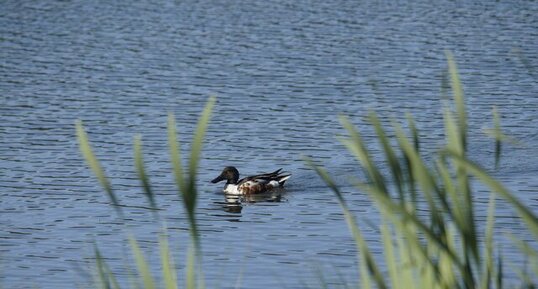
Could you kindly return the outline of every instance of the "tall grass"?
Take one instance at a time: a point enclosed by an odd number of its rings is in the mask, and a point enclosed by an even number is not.
[[[496,251],[494,232],[496,197],[500,197],[513,207],[534,237],[538,239],[538,218],[499,182],[490,176],[482,167],[467,158],[468,137],[468,122],[464,95],[456,64],[451,54],[447,53],[448,69],[454,102],[445,104],[444,111],[445,145],[429,163],[421,153],[421,141],[418,129],[412,115],[407,115],[405,124],[409,131],[409,136],[400,123],[392,122],[391,127],[394,137],[390,138],[386,128],[375,113],[369,114],[369,121],[374,129],[388,168],[384,169],[377,163],[361,135],[348,118],[342,115],[339,119],[349,136],[340,140],[355,158],[364,172],[365,179],[353,183],[358,190],[365,193],[375,202],[382,216],[381,232],[385,258],[383,267],[374,256],[340,189],[326,170],[310,159],[306,159],[307,164],[312,167],[333,192],[343,210],[345,219],[355,241],[359,266],[360,288],[422,288],[426,289],[439,288],[474,289],[505,288],[505,263],[500,253]],[[168,115],[168,143],[174,178],[189,222],[192,246],[189,250],[185,271],[184,288],[204,288],[196,210],[197,195],[196,178],[203,141],[215,99],[210,98],[201,114],[193,137],[187,166],[183,165],[174,115]],[[81,152],[121,217],[121,204],[92,150],[81,121],[76,126]],[[180,286],[165,233],[159,238],[161,283],[164,288],[175,289]],[[135,238],[130,235],[129,242],[136,266],[137,288],[160,288]],[[144,164],[141,136],[136,136],[134,140],[134,164],[145,196],[153,209],[157,209],[157,203]],[[475,180],[490,188],[491,193],[485,228],[476,224],[476,210],[473,204],[475,193],[473,187]],[[95,250],[96,268],[96,288],[120,288],[115,276],[96,246]],[[498,112],[493,110],[494,128],[488,132],[495,140],[495,162],[498,167],[502,148],[501,143],[508,138],[501,131]],[[525,254],[530,257],[530,269],[538,277],[538,251],[525,242],[514,238],[514,244]],[[524,287],[533,288],[532,279],[524,271],[521,275]],[[418,204],[426,204],[429,214],[418,214]]]
[[[380,167],[374,160],[359,132],[345,116],[339,118],[350,137],[340,139],[363,169],[366,179],[362,181],[357,180],[353,183],[359,191],[366,193],[377,206],[382,216],[381,232],[384,249],[384,267],[377,264],[339,188],[326,171],[310,159],[306,160],[334,193],[340,204],[349,228],[356,243],[359,259],[360,288],[460,288],[464,289],[485,288],[503,288],[504,263],[501,255],[495,253],[494,227],[495,217],[495,197],[500,197],[510,204],[526,225],[529,231],[538,239],[538,218],[499,182],[493,178],[481,167],[467,158],[468,134],[467,115],[463,91],[456,65],[451,54],[447,53],[449,75],[452,89],[453,105],[446,105],[444,109],[444,120],[446,143],[432,163],[428,163],[420,153],[418,132],[412,118],[408,118],[408,126],[412,132],[409,138],[399,123],[393,122],[392,127],[396,140],[396,145],[391,145],[385,129],[375,113],[370,114],[369,121],[374,128],[388,166],[388,176],[383,175]],[[485,232],[480,232],[475,220],[476,210],[473,204],[474,193],[472,183],[475,179],[491,189]],[[498,166],[502,141],[506,137],[501,133],[498,113],[494,109],[494,129],[492,134],[495,138],[495,159]],[[527,256],[538,256],[538,252],[525,242],[517,239],[516,243]],[[427,206],[429,214],[420,216],[417,209],[418,200],[423,200]],[[533,274],[538,275],[538,258],[533,258]],[[528,275],[522,274],[525,286],[533,286]],[[387,268],[387,274],[382,274],[382,268]]]
[[[192,247],[188,250],[185,274],[185,288],[191,289],[198,288],[204,288],[203,275],[201,268],[201,260],[199,234],[195,215],[197,195],[196,178],[204,138],[214,104],[216,99],[212,96],[207,102],[202,112],[192,139],[188,165],[184,166],[182,161],[179,142],[177,136],[175,118],[173,114],[168,114],[168,143],[174,178],[178,189],[178,194],[183,201],[190,229]],[[118,214],[123,217],[120,200],[116,195],[99,161],[93,152],[87,135],[81,121],[77,121],[76,126],[77,138],[81,152],[88,164],[107,194]],[[136,275],[140,283],[135,287],[148,289],[159,288],[158,283],[152,275],[150,268],[135,238],[130,235],[129,242],[136,265]],[[160,256],[161,260],[162,283],[166,289],[178,289],[178,280],[170,249],[168,245],[166,233],[162,233],[159,239]],[[137,135],[134,139],[133,149],[134,153],[134,167],[143,188],[143,192],[152,208],[157,210],[157,205],[150,181],[144,165],[141,136]],[[120,287],[115,275],[110,269],[98,248],[95,246],[96,272],[95,283],[97,288],[116,289]]]
[[[79,148],[82,154],[88,165],[97,178],[99,182],[107,194],[117,213],[121,215],[121,207],[119,207],[119,203],[117,198],[114,192],[113,192],[111,184],[101,166],[99,161],[96,157],[90,144],[87,134],[84,129],[82,121],[78,120],[76,123],[76,130],[77,140],[79,144]]]

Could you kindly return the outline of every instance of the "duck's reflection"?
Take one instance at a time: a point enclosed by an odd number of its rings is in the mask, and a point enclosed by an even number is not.
[[[241,213],[243,207],[241,203],[240,196],[234,195],[224,195],[225,202],[223,204],[223,208],[226,212],[233,213]]]
[[[273,202],[281,202],[282,200],[283,192],[279,190],[275,190],[265,193],[260,194],[244,195],[238,195],[224,194],[224,203],[222,203],[224,211],[231,213],[241,213],[243,208],[244,204],[250,203]]]

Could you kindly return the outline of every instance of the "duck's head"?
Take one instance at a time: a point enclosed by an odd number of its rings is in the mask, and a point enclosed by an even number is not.
[[[225,180],[227,180],[227,184],[237,184],[237,183],[239,179],[239,174],[238,170],[234,167],[232,166],[228,166],[230,167],[225,167],[220,175],[211,181],[212,183],[216,183]]]

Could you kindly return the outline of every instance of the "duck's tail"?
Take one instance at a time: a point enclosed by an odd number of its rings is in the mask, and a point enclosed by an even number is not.
[[[276,178],[276,179],[280,186],[283,186],[286,180],[287,180],[291,177],[291,173],[287,172],[281,172],[283,173],[279,173],[279,174]]]

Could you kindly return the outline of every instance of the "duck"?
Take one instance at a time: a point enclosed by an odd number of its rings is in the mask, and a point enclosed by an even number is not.
[[[234,166],[226,166],[223,170],[220,175],[211,181],[213,183],[217,183],[226,179],[226,183],[223,190],[225,194],[238,195],[248,195],[265,193],[277,188],[281,188],[287,180],[291,177],[291,173],[286,172],[282,172],[282,168],[270,173],[266,173],[250,176],[240,179],[239,178],[239,171]]]

